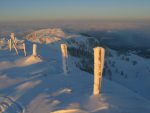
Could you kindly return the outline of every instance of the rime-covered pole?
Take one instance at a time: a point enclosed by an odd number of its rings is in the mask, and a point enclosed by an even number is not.
[[[15,38],[14,33],[11,33],[11,38],[14,42]]]
[[[16,38],[14,34],[15,33],[11,33],[11,38],[12,42],[16,45],[15,46],[17,45]]]
[[[0,41],[0,51],[2,48],[1,42]]]
[[[93,95],[97,95],[100,94],[101,90],[101,87],[102,75],[104,63],[105,50],[103,49],[105,48],[97,47],[95,48],[94,49],[94,82],[93,91]]]
[[[12,50],[12,39],[10,39],[8,43],[10,51]]]
[[[24,55],[26,56],[27,55],[26,51],[26,47],[25,43],[23,43],[23,47]]]
[[[10,51],[10,40],[8,38],[8,47]]]
[[[13,46],[15,50],[17,55],[19,54],[18,51],[18,50],[15,44],[13,42]]]
[[[61,46],[62,58],[63,68],[64,74],[67,74],[68,73],[67,60],[68,56],[67,49],[67,45],[65,44],[61,44]]]
[[[18,55],[18,52],[16,39],[14,35],[14,33],[11,33],[10,37],[11,35],[10,43],[12,44],[13,42],[13,46],[15,50],[17,55]]]
[[[36,56],[37,56],[37,45],[35,44],[33,44],[33,54],[31,55]]]

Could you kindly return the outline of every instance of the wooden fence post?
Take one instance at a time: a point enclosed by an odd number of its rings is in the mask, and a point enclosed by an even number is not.
[[[102,75],[104,64],[104,60],[105,52],[104,48],[99,47],[95,47],[97,48],[94,48],[94,82],[93,91],[93,95],[97,95],[100,94],[101,90],[101,87]]]
[[[26,56],[27,55],[26,51],[26,47],[25,43],[23,43],[23,47],[24,55]]]
[[[2,48],[1,42],[0,41],[0,51]]]
[[[14,41],[15,40],[14,33],[11,33],[11,39]]]
[[[11,39],[10,43],[13,43],[13,46],[15,50],[17,55],[18,55],[18,52],[16,39],[14,35],[14,33],[11,33],[10,37],[11,35]]]
[[[17,55],[18,55],[18,50],[15,44],[13,42],[13,46],[15,50]]]
[[[12,49],[12,39],[10,39],[9,42],[9,48],[11,52]]]
[[[36,56],[37,56],[37,45],[35,44],[33,44],[33,54],[31,55]]]
[[[65,44],[61,44],[61,46],[62,58],[63,68],[64,74],[67,74],[68,72],[67,59],[68,58],[67,45]]]

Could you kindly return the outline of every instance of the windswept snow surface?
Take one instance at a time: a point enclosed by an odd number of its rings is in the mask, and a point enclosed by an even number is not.
[[[110,79],[113,81],[121,84],[135,92],[146,98],[150,100],[150,83],[149,85],[150,79],[150,59],[146,59],[137,55],[130,53],[117,55],[119,54],[116,51],[109,49],[106,51],[109,51],[111,53],[111,57],[107,57],[105,64],[107,63],[107,67],[105,75],[109,78],[108,76],[110,76]],[[108,72],[109,69],[111,72],[111,76]]]
[[[31,58],[30,54],[32,50],[31,48],[27,48],[28,56],[24,57],[22,53],[18,56],[15,55],[15,51],[9,52],[9,50],[0,50],[0,110],[2,110],[6,113],[67,113],[150,113],[150,102],[146,99],[135,93],[127,88],[116,83],[103,78],[102,83],[102,90],[101,95],[97,96],[92,96],[93,82],[93,75],[87,73],[82,71],[75,67],[74,62],[75,58],[69,56],[68,61],[69,72],[67,76],[63,73],[60,47],[60,43],[64,43],[60,41],[50,44],[46,45],[42,45],[38,44],[37,50],[39,55],[37,60],[33,58]]]
[[[111,49],[106,46],[102,45],[104,46],[106,51],[105,60],[104,70],[103,73],[104,77],[110,80],[118,83],[126,87],[144,97],[150,100],[150,83],[149,85],[150,79],[150,59],[139,56],[136,54],[136,50],[124,51],[120,48],[120,50],[115,50]],[[73,38],[69,39],[68,40],[68,44],[70,48],[74,48],[72,50],[78,51],[76,52],[79,53],[83,53],[80,57],[80,54],[74,54],[72,51],[71,54],[72,52],[75,58],[76,56],[76,64],[83,64],[81,65],[77,65],[78,67],[79,68],[87,71],[88,69],[92,69],[88,67],[93,67],[93,64],[90,64],[91,59],[92,57],[91,56],[93,52],[93,48],[101,45],[96,38],[92,37],[85,37],[81,35],[79,37],[79,35]]]

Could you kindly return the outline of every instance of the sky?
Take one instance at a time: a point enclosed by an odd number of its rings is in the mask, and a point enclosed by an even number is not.
[[[150,20],[150,0],[0,0],[0,22],[7,21],[25,21],[44,20]]]

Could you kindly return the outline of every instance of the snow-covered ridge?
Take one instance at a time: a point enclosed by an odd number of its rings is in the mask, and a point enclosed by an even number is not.
[[[48,29],[43,29],[35,31],[27,35],[26,38],[31,41],[34,42],[46,43],[46,44],[57,41],[61,40],[62,38],[66,38],[70,35],[62,30],[63,29],[57,28],[50,28]]]
[[[115,50],[105,47],[106,51],[105,63],[103,76],[108,79],[110,80],[121,84],[135,92],[146,98],[150,100],[150,91],[147,89],[150,89],[149,80],[150,82],[150,59],[146,59],[135,54],[131,51],[127,52],[123,52]],[[79,38],[73,38],[68,40],[69,50],[72,56],[73,56],[79,59],[76,61],[77,67],[85,71],[93,73],[93,57],[92,52],[93,54],[93,48],[98,45],[101,46],[98,41],[94,38],[87,38],[81,37]]]

